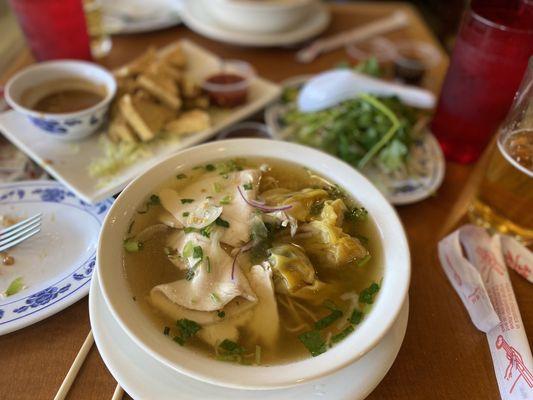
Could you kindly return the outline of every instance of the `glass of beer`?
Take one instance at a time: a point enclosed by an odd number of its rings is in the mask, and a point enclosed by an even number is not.
[[[516,95],[510,112],[501,126],[498,134],[497,145],[492,155],[476,196],[469,208],[469,214],[472,221],[489,229],[513,236],[520,240],[529,246],[533,244],[533,57],[531,57],[521,85]]]

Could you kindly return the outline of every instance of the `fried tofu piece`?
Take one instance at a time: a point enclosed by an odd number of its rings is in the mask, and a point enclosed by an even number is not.
[[[157,55],[154,47],[150,47],[147,51],[126,65],[115,71],[114,75],[118,78],[130,77],[141,73],[145,71],[152,63],[156,61]]]
[[[211,125],[209,114],[205,111],[196,109],[182,113],[178,118],[173,120],[169,122],[165,125],[165,131],[171,134],[180,135],[184,135],[197,132],[202,131],[210,127]]]
[[[171,79],[160,76],[143,74],[137,78],[137,84],[168,107],[177,111],[181,108],[182,102],[178,95],[178,91],[175,82]]]
[[[108,133],[111,139],[116,142],[120,141],[131,142],[135,142],[138,140],[135,134],[130,127],[129,127],[125,118],[121,113],[118,113],[111,121],[108,129]]]
[[[172,50],[163,57],[163,61],[168,64],[172,66],[177,68],[182,69],[186,66],[186,57],[180,45],[176,45]]]
[[[119,106],[122,114],[132,129],[142,141],[148,141],[154,138],[161,130],[166,123],[175,115],[174,111],[166,107],[159,105],[152,101],[140,97],[136,97],[126,94],[120,100]]]

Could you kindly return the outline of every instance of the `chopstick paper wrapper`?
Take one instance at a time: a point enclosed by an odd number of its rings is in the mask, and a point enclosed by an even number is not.
[[[442,240],[438,246],[440,262],[448,278],[459,295],[476,327],[486,333],[494,365],[495,373],[502,399],[517,400],[533,399],[533,362],[530,348],[506,266],[516,270],[520,274],[531,282],[533,259],[531,252],[510,237],[495,235],[491,238],[484,229],[471,225],[465,225]],[[467,252],[465,258],[462,248]]]

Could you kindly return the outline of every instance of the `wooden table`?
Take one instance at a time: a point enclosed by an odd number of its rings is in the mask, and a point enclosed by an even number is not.
[[[413,273],[410,294],[410,315],[406,337],[397,359],[386,377],[368,399],[499,399],[498,391],[485,335],[473,326],[459,299],[446,279],[436,257],[436,244],[440,238],[463,218],[465,207],[474,189],[482,167],[482,162],[476,167],[448,163],[444,184],[433,197],[413,205],[397,207],[408,235],[411,249]],[[0,399],[52,399],[90,328],[86,298],[72,306],[50,318],[25,329],[0,337]],[[103,63],[109,67],[115,67],[144,51],[149,45],[162,46],[179,38],[189,38],[224,57],[251,61],[261,75],[278,82],[293,75],[317,72],[331,67],[345,58],[344,50],[340,50],[322,57],[310,65],[295,63],[293,49],[245,49],[222,44],[204,39],[181,26],[159,32],[113,38],[113,51]],[[409,28],[387,35],[392,39],[410,38],[429,42],[438,45],[416,11],[401,3],[359,3],[332,6],[333,18],[327,33],[331,33],[358,25],[401,8],[408,13],[410,20]],[[88,356],[69,395],[70,399],[95,399],[110,398],[116,384],[94,347]],[[533,332],[533,297],[528,283],[511,272],[512,280],[527,331]],[[444,60],[430,75],[430,88],[438,91],[447,63],[446,55]],[[0,85],[15,70],[31,62],[31,58],[26,51],[13,65],[10,71],[0,79]]]

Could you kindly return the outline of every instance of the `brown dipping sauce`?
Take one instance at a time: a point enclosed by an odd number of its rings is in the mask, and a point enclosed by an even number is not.
[[[65,79],[63,80],[50,81],[40,85],[28,89],[22,96],[22,103],[32,110],[44,113],[67,113],[79,111],[93,107],[104,99],[106,92],[105,87],[96,85],[88,81],[76,79]]]
[[[227,108],[232,108],[245,103],[247,98],[247,86],[244,78],[236,74],[230,73],[220,73],[208,77],[205,82],[204,89],[207,93],[212,103],[220,107]]]
[[[39,100],[32,108],[36,111],[47,113],[65,113],[78,111],[89,108],[100,102],[104,97],[94,92],[76,89],[64,90],[54,93],[52,93]]]

